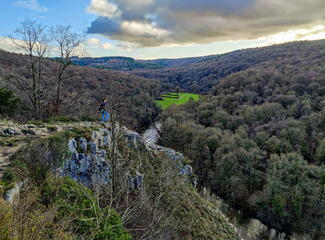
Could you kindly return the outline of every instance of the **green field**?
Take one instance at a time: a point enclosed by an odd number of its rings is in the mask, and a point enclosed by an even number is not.
[[[191,98],[193,98],[194,101],[198,101],[200,97],[198,94],[184,93],[179,93],[179,98],[176,98],[176,93],[168,93],[163,95],[160,97],[164,100],[156,100],[156,102],[162,109],[166,109],[172,105],[179,105],[187,103],[190,99]]]

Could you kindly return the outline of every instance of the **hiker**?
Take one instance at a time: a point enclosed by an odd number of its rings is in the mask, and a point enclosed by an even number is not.
[[[102,122],[107,122],[109,120],[110,114],[107,112],[106,107],[107,103],[107,99],[104,97],[101,102],[99,109],[100,113],[101,111],[102,117]]]

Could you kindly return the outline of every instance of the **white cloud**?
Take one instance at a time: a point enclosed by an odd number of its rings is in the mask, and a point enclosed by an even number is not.
[[[107,42],[102,44],[101,43],[101,47],[107,50],[110,50],[114,48],[114,47],[111,43]]]
[[[96,38],[90,38],[85,42],[89,45],[98,45],[100,42],[100,40]]]
[[[1,37],[0,35],[0,48],[2,49],[11,51],[14,50],[14,45],[10,38],[5,37]]]
[[[48,8],[45,7],[40,5],[37,0],[20,0],[15,2],[14,5],[15,6],[26,8],[40,13],[44,13],[48,11]]]
[[[148,36],[153,37],[157,39],[162,39],[168,37],[169,34],[171,34],[167,31],[163,29],[159,28],[156,27],[151,24],[142,22],[130,21],[123,21],[121,24],[121,28],[126,34],[130,34],[133,36],[139,36],[137,37]]]
[[[94,49],[100,49],[111,50],[116,48],[112,43],[108,42],[106,42],[102,43],[100,39],[93,37],[94,38],[90,38],[85,41],[85,46],[87,46],[87,48]]]
[[[115,17],[119,17],[121,14],[120,10],[118,9],[117,5],[114,4],[109,2],[106,0],[91,0],[91,1],[90,5],[86,9],[88,13],[90,13],[97,14],[97,15],[110,18]]]

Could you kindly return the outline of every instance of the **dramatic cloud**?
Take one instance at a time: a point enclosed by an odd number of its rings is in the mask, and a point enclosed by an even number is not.
[[[16,6],[26,8],[40,13],[44,13],[48,11],[48,9],[47,8],[40,5],[37,1],[38,0],[21,0],[16,2],[15,1],[14,6]]]
[[[136,44],[139,46],[154,46],[176,44],[207,43],[222,40],[235,40],[254,39],[261,38],[266,36],[297,29],[310,29],[325,22],[325,0],[217,0],[105,0],[92,0],[90,5],[88,11],[99,16],[91,25],[88,30],[88,33],[95,33],[104,35],[112,39]]]

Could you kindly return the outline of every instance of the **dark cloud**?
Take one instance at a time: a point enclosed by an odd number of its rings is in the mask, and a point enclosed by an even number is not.
[[[100,1],[106,1],[117,6],[121,14],[117,16],[109,18],[111,16],[99,16],[91,25],[87,32],[102,34],[113,39],[135,43],[141,46],[157,46],[165,44],[207,43],[219,40],[231,40],[254,39],[287,30],[299,28],[306,28],[325,23],[325,0],[210,0],[92,0],[93,7],[96,9],[95,4]]]
[[[89,27],[87,32],[90,33],[95,33],[105,35],[113,35],[121,33],[120,22],[106,17],[99,17],[94,21],[92,22],[90,27]]]

